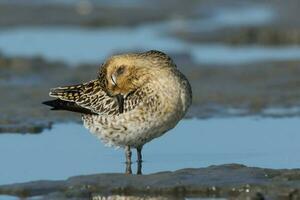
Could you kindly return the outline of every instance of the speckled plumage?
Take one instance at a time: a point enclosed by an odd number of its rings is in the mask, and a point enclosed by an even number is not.
[[[178,69],[170,57],[163,53],[158,51],[148,51],[148,52],[137,54],[126,54],[114,56],[108,59],[100,68],[97,79],[82,84],[51,89],[50,96],[55,97],[63,101],[75,103],[73,104],[92,112],[89,114],[83,114],[83,120],[85,127],[107,144],[120,147],[125,147],[127,146],[137,148],[141,147],[146,143],[160,136],[175,126],[184,116],[191,103],[192,94],[190,86],[188,81],[185,77]],[[117,95],[121,95],[123,100],[121,104],[118,100]]]

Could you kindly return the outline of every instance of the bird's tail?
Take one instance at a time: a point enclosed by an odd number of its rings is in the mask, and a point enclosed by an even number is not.
[[[79,113],[88,114],[96,114],[90,110],[79,106],[74,102],[66,101],[59,99],[54,99],[56,100],[51,100],[43,102],[43,104],[44,104],[51,107],[51,110],[65,110]]]

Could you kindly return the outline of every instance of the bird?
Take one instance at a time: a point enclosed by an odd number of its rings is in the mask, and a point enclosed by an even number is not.
[[[81,113],[84,126],[107,145],[111,146],[124,148],[126,160],[126,168],[125,173],[132,174],[131,165],[131,149],[135,148],[137,152],[137,174],[142,174],[142,149],[144,145],[152,140],[161,136],[168,131],[176,126],[179,121],[185,116],[192,102],[192,90],[189,82],[185,75],[179,71],[172,58],[165,53],[157,50],[152,50],[144,52],[119,54],[111,56],[103,62],[98,71],[95,79],[81,84],[51,88],[48,96],[56,98],[42,103],[52,107],[52,110],[66,110]]]

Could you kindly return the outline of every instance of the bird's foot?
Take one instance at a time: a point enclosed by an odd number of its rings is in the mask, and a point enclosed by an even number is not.
[[[125,173],[128,174],[132,174],[131,164],[133,163],[129,162],[126,162],[126,169]]]
[[[137,175],[142,175],[142,160],[138,161],[137,162]]]

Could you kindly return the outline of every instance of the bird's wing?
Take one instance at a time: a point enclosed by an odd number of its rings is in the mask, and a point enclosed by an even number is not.
[[[76,85],[60,87],[55,88],[51,89],[49,94],[51,97],[55,97],[63,101],[69,102],[73,102],[80,107],[90,110],[92,113],[99,114],[115,115],[119,114],[121,110],[125,112],[134,109],[134,107],[138,105],[141,100],[140,95],[131,95],[123,101],[121,106],[117,98],[109,96],[106,92],[101,86],[99,80],[93,80],[86,83]],[[63,110],[68,110],[67,108]],[[119,107],[122,106],[122,109]]]

